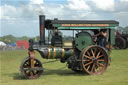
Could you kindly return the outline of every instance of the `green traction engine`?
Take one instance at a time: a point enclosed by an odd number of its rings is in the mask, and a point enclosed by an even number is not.
[[[43,72],[43,67],[41,63],[38,59],[35,58],[35,52],[33,51],[38,51],[42,57],[42,58],[49,59],[59,59],[61,63],[67,63],[69,69],[70,69],[78,73],[87,73],[91,75],[98,75],[104,73],[110,63],[110,58],[109,54],[111,53],[112,45],[114,44],[115,38],[114,31],[116,26],[117,27],[119,24],[119,22],[112,20],[66,20],[59,20],[56,18],[53,20],[46,19],[48,20],[46,20],[44,15],[40,15],[39,17],[40,29],[40,39],[38,42],[32,41],[34,40],[29,40],[29,47],[28,51],[29,56],[24,59],[20,67],[20,70],[21,72],[26,78],[31,79],[38,78]],[[106,47],[99,46],[98,44],[99,40],[98,41],[98,36],[94,37],[100,30],[102,30],[105,29],[107,33],[107,37],[106,40],[107,42]],[[66,37],[62,35],[64,34],[68,35],[66,36],[72,35],[72,37]],[[69,31],[73,33],[71,33],[67,32]],[[48,34],[47,38],[46,35],[46,34]]]

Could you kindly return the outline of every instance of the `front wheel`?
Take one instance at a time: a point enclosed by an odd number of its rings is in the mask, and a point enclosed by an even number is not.
[[[95,46],[90,46],[84,49],[83,50],[80,55],[81,60],[80,64],[82,69],[83,69],[84,72],[86,72],[91,75],[96,75],[101,74],[107,69],[108,63],[109,60],[108,55],[105,50],[105,49],[99,46],[97,46],[93,45]]]
[[[30,59],[30,57],[26,57],[28,58],[25,58],[21,64],[20,69],[22,75],[26,77],[24,78],[33,79],[38,78],[42,73],[43,72],[43,68],[41,63],[38,59],[34,58],[34,66],[35,67],[31,68]]]

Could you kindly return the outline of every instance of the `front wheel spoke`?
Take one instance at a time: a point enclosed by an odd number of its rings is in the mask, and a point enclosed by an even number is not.
[[[91,62],[93,61],[90,62],[83,65],[86,66],[94,62]]]
[[[24,66],[29,66],[31,64],[25,63]]]
[[[30,76],[30,71],[29,71],[25,74],[28,76]]]
[[[34,59],[34,64],[37,63]]]
[[[29,71],[27,70],[24,72],[27,74],[29,74]]]
[[[35,73],[36,72],[32,71],[33,75],[35,75]]]
[[[33,76],[33,72],[31,70],[30,75]]]
[[[36,70],[33,71],[35,75],[36,73],[37,75],[37,71]]]

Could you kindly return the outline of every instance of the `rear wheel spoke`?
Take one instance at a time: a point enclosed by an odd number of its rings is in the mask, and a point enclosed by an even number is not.
[[[91,71],[92,73],[93,71],[95,67],[94,68],[95,64],[93,64]]]
[[[86,66],[94,62],[91,62],[93,61],[90,62],[83,65]]]
[[[94,49],[94,54],[97,54],[96,53],[96,49]],[[96,56],[97,55],[95,55],[95,56]]]
[[[97,59],[99,57],[100,53],[100,51],[99,51],[96,57]]]
[[[103,57],[105,55],[101,55],[97,57],[97,59]]]
[[[104,61],[104,59],[99,59],[96,61]]]
[[[88,56],[91,56],[89,52],[87,51]]]
[[[91,59],[92,59],[90,56],[84,55],[84,57]]]
[[[104,67],[104,64],[100,63],[97,64],[101,66]]]
[[[94,68],[96,73],[97,71],[96,67]],[[96,65],[95,65],[96,66]]]
[[[82,60],[85,61],[90,61],[90,59],[84,59],[86,60]]]
[[[87,68],[88,71],[90,67],[90,64]]]
[[[91,52],[94,58],[94,55],[95,57],[93,50],[91,48]]]
[[[97,63],[98,68],[97,69],[99,73],[101,70],[100,64],[99,66]]]

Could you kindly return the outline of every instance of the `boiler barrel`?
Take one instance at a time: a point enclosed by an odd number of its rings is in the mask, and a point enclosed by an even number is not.
[[[62,58],[66,58],[72,56],[74,53],[74,49],[72,48],[63,48],[59,47],[47,46],[49,47],[45,47],[41,49],[38,49],[39,52],[43,58],[51,59],[55,59],[60,58],[61,59]]]
[[[73,55],[74,53],[74,49],[69,48],[71,49],[66,48],[56,47],[48,47],[48,59],[55,59],[60,58],[69,57]]]

